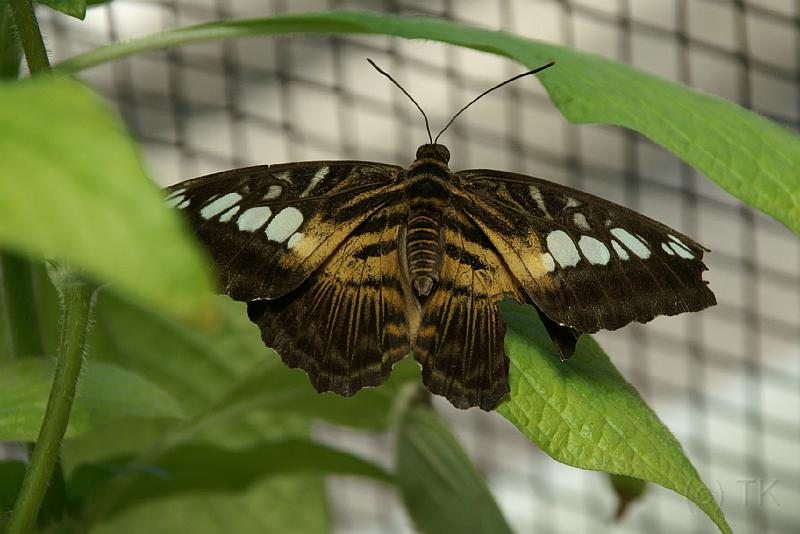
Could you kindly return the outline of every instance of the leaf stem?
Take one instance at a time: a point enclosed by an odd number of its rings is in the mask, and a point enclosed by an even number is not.
[[[19,36],[29,69],[32,74],[50,70],[50,64],[48,59],[46,50],[33,7],[32,0],[9,0],[9,2]]]
[[[42,356],[44,352],[44,346],[38,313],[33,269],[31,263],[28,259],[9,253],[1,253],[0,258],[0,305],[4,309],[6,318],[9,349],[12,359],[34,356]]]
[[[19,69],[22,52],[15,27],[11,10],[7,3],[2,3],[0,6],[0,79],[16,79],[19,75]]]
[[[56,267],[58,280],[54,280],[63,297],[63,318],[54,379],[41,429],[18,497],[6,530],[6,534],[25,534],[31,529],[35,522],[58,458],[60,446],[67,426],[82,362],[94,301],[95,288],[64,268]]]

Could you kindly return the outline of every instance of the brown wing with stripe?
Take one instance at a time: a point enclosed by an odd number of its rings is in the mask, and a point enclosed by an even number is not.
[[[396,183],[405,171],[399,167],[377,163],[345,162],[309,162],[242,168],[209,175],[179,183],[169,188],[168,202],[186,213],[192,228],[211,254],[222,290],[236,299],[244,301],[281,296],[296,288],[324,263],[353,230],[396,194]]]
[[[508,372],[509,365],[504,350],[505,323],[498,310],[498,302],[509,296],[521,302],[525,300],[497,252],[481,230],[463,212],[451,208],[444,213],[441,220],[441,237],[443,245],[442,264],[438,284],[425,302],[414,348],[414,356],[422,366],[423,380],[427,388],[433,393],[445,396],[455,407],[462,408],[477,406],[487,411],[494,409],[509,391]]]
[[[404,295],[410,295],[402,278],[398,252],[398,240],[401,226],[407,218],[407,207],[403,202],[386,206],[370,217],[349,236],[326,262],[322,268],[296,290],[278,299],[248,302],[248,315],[261,329],[264,342],[275,349],[288,366],[300,368],[307,372],[314,387],[320,392],[332,391],[349,397],[363,387],[378,385],[387,379],[394,363],[411,351],[410,332],[415,331],[419,312],[416,300],[407,301]]]
[[[558,331],[558,325],[571,327],[581,332],[594,332],[600,329],[616,329],[632,321],[646,322],[658,315],[670,315],[699,310],[715,304],[715,297],[701,276],[706,267],[702,261],[704,248],[686,236],[633,211],[591,195],[537,178],[492,170],[458,171],[458,202],[498,250],[529,297],[550,320],[550,327]]]

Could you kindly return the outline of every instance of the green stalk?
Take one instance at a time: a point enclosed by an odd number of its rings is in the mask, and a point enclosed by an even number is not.
[[[20,493],[7,526],[6,534],[26,534],[34,525],[59,456],[60,445],[66,430],[82,363],[94,300],[95,288],[62,268],[56,268],[59,280],[56,284],[62,296],[63,302],[62,328],[58,349],[55,375],[42,425]]]
[[[31,73],[34,74],[51,69],[42,37],[31,0],[8,0],[16,26],[18,35],[23,48],[28,66]]]
[[[0,80],[18,78],[22,52],[9,5],[4,2],[0,2]]]

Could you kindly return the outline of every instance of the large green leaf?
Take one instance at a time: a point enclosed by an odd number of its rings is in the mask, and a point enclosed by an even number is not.
[[[510,528],[497,505],[484,480],[441,418],[430,408],[411,408],[401,416],[397,430],[396,469],[396,480],[407,509],[419,530],[426,533],[458,532],[463,533],[511,533]]]
[[[58,67],[61,71],[70,73],[134,53],[190,43],[247,36],[310,32],[380,34],[441,41],[509,57],[533,68],[551,60],[556,60],[556,66],[540,74],[539,78],[555,104],[568,120],[581,123],[595,122],[619,125],[637,131],[670,150],[705,174],[733,195],[774,217],[796,231],[800,229],[800,138],[764,118],[727,101],[634,69],[626,65],[591,54],[502,32],[489,31],[431,18],[385,16],[374,13],[341,11],[277,16],[268,18],[217,22],[173,30],[96,49],[67,60]]]
[[[97,362],[90,362],[85,365],[81,375],[66,435],[72,437],[120,419],[143,418],[167,418],[178,419],[183,416],[182,410],[172,397],[148,380],[138,375],[112,364]],[[39,432],[53,379],[55,361],[48,359],[26,359],[4,367],[0,376],[0,441],[35,441]]]
[[[55,257],[103,281],[113,282],[120,290],[167,311],[198,317],[207,316],[212,284],[204,259],[181,224],[178,216],[163,205],[163,195],[144,173],[136,150],[119,122],[93,93],[78,83],[64,78],[40,77],[33,80],[0,85],[0,246],[44,257]]]
[[[153,463],[136,468],[140,474],[105,517],[109,517],[131,506],[177,494],[221,493],[241,491],[266,478],[287,473],[312,472],[363,476],[389,483],[393,481],[392,476],[378,466],[353,455],[309,440],[296,438],[269,442],[239,450],[233,450],[209,444],[190,444],[177,447],[169,451]],[[103,490],[105,482],[128,469],[132,457],[110,458],[102,463],[81,465],[72,475],[68,483],[70,499],[82,501],[91,499],[92,495]]]
[[[497,411],[509,420],[527,437],[553,458],[566,464],[585,469],[599,470],[653,482],[687,497],[700,507],[726,534],[731,531],[717,503],[675,438],[642,399],[636,390],[623,378],[597,343],[590,336],[582,336],[574,356],[566,362],[560,361],[536,312],[532,307],[505,301],[501,306],[508,325],[505,341],[506,351],[511,361],[511,397],[499,406]]]

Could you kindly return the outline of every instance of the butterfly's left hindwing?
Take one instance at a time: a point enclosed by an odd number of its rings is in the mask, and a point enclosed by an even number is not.
[[[342,161],[338,162],[311,162],[242,168],[201,177],[174,185],[169,190],[168,202],[186,213],[192,228],[211,254],[222,290],[236,299],[247,301],[282,296],[296,288],[327,260],[352,231],[397,193],[396,181],[403,171],[400,167],[375,163]]]
[[[287,365],[304,369],[317,391],[332,391],[349,396],[364,387],[378,385],[387,379],[394,363],[411,351],[410,339],[419,319],[419,307],[415,300],[405,300],[409,294],[401,276],[400,260],[397,253],[400,230],[407,217],[407,206],[401,202],[387,205],[371,216],[351,234],[319,271],[294,291],[278,299],[252,302],[248,304],[249,316],[261,329],[264,342],[275,349]]]
[[[484,232],[497,249],[531,301],[552,321],[548,323],[552,335],[559,325],[573,328],[580,332],[595,332],[600,329],[617,329],[633,321],[646,322],[658,315],[670,315],[703,309],[716,303],[714,296],[703,279],[703,247],[678,232],[633,211],[591,195],[533,177],[491,170],[469,170],[456,173],[459,183],[457,190],[461,207]],[[570,331],[555,332],[569,343]]]

